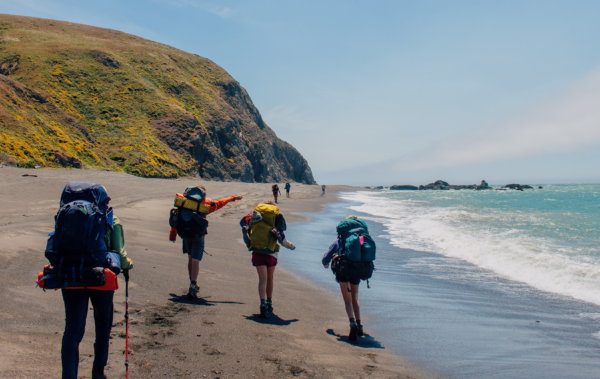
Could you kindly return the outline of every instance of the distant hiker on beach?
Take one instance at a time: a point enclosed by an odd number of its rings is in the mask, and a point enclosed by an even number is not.
[[[272,186],[272,190],[275,201],[275,203],[277,203],[278,195],[282,194],[281,193],[279,188],[277,184],[275,184]]]
[[[368,280],[372,276],[376,251],[375,242],[368,233],[367,223],[355,216],[350,216],[337,225],[338,238],[329,248],[322,259],[323,267],[328,268],[331,261],[331,268],[340,287],[350,324],[349,340],[353,341],[364,334],[361,322],[360,307],[358,300],[358,288],[361,280]]]
[[[60,208],[55,218],[55,231],[50,234],[45,254],[50,263],[38,280],[38,285],[43,288],[61,288],[65,310],[65,328],[62,340],[62,379],[78,379],[79,345],[84,335],[90,299],[93,307],[95,326],[94,358],[92,372],[92,379],[105,379],[104,369],[108,362],[109,342],[113,320],[113,302],[114,290],[118,288],[117,276],[120,272],[133,269],[133,262],[128,258],[124,245],[123,227],[120,221],[108,206],[110,199],[104,187],[98,184],[87,182],[68,182],[61,195]]]
[[[239,224],[242,228],[244,242],[252,253],[252,264],[256,268],[259,279],[258,290],[261,303],[259,308],[260,312],[260,317],[267,318],[273,311],[273,304],[272,300],[274,283],[274,273],[278,258],[279,244],[289,249],[294,250],[296,246],[285,238],[286,223],[283,214],[279,213],[279,208],[271,201],[267,201],[263,204],[258,204],[252,212],[243,217]]]
[[[187,296],[191,299],[197,299],[200,287],[197,283],[199,272],[199,264],[203,257],[204,250],[208,224],[207,215],[223,207],[229,202],[237,200],[241,200],[243,196],[233,196],[214,201],[206,197],[206,188],[201,185],[187,187],[183,195],[177,194],[175,200],[175,207],[171,210],[169,222],[171,227],[170,240],[175,242],[177,233],[182,239],[182,244],[183,254],[188,254],[188,271],[190,283]]]
[[[290,181],[287,181],[284,188],[285,188],[286,192],[286,195],[289,199],[290,195],[289,195],[290,193],[291,186],[289,182]]]
[[[326,185],[322,185],[322,195],[324,195],[326,190]]]

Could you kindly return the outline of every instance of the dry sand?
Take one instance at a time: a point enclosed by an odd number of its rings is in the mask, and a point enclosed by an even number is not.
[[[28,170],[0,166],[0,342],[0,378],[59,378],[61,373],[60,348],[65,316],[60,291],[43,291],[35,286],[36,276],[46,262],[43,253],[48,232],[52,230],[62,188],[69,180],[86,180],[104,184],[113,200],[111,204],[124,226],[127,251],[135,263],[130,282],[130,377],[135,378],[278,378],[282,377],[339,378],[426,378],[426,374],[385,349],[370,349],[343,342],[349,328],[340,295],[327,292],[299,277],[280,268],[275,272],[274,313],[267,322],[258,318],[257,274],[250,261],[250,254],[241,241],[239,219],[258,203],[270,199],[270,185],[179,180],[143,179],[120,173],[77,170]],[[168,215],[175,193],[200,182],[206,186],[210,198],[216,199],[232,195],[245,195],[244,200],[231,203],[208,217],[210,224],[205,248],[212,256],[203,257],[199,280],[201,300],[190,301],[184,296],[188,288],[187,259],[181,252],[181,241],[168,242]],[[324,197],[319,186],[293,184],[290,200],[282,197],[279,205],[289,224],[307,219],[292,212],[319,212],[324,203],[336,201],[335,193],[347,187],[329,186]],[[121,278],[120,288],[115,294],[115,316],[107,374],[109,378],[124,378],[124,283]],[[93,319],[89,311],[86,336],[80,346],[80,377],[89,378],[93,356]],[[279,260],[297,252],[282,249]],[[335,335],[326,333],[331,328]]]

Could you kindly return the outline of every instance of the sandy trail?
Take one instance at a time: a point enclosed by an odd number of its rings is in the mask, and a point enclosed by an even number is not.
[[[203,257],[199,280],[201,300],[189,301],[184,295],[188,287],[187,260],[181,252],[181,241],[168,242],[168,215],[175,194],[199,180],[175,180],[143,179],[120,173],[77,170],[31,170],[0,167],[0,301],[0,378],[61,377],[60,346],[65,317],[60,292],[40,290],[33,282],[46,261],[43,255],[47,233],[52,230],[62,188],[69,180],[86,180],[104,184],[113,200],[111,204],[124,225],[127,251],[136,264],[131,272],[130,293],[131,322],[130,326],[131,378],[268,378],[295,377],[326,378],[419,378],[428,376],[388,350],[348,344],[339,335],[348,335],[348,325],[340,295],[327,292],[280,268],[275,273],[274,314],[267,322],[258,318],[257,276],[241,238],[238,220],[258,203],[271,198],[269,184],[203,182],[212,199],[241,194],[246,197],[210,215],[206,249],[212,256]],[[320,186],[292,185],[291,198],[280,197],[280,207],[288,222],[288,228],[293,228],[292,223],[307,220],[293,212],[319,212],[323,204],[337,200],[335,192],[352,187],[328,186],[326,195],[322,197]],[[120,288],[115,294],[115,315],[107,373],[110,378],[124,377],[124,283],[121,278]],[[93,358],[93,319],[89,311],[86,335],[80,347],[80,378],[89,377]],[[295,252],[282,249],[279,260]]]

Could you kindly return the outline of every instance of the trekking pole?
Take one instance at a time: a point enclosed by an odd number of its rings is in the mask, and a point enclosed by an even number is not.
[[[129,315],[128,311],[129,305],[128,288],[129,280],[129,270],[124,270],[124,275],[126,287],[125,292],[126,298],[126,306],[125,315],[126,327],[125,340],[126,338],[125,345],[125,355],[126,379],[128,379],[129,370],[128,349],[128,345],[129,329],[128,331],[129,323]]]

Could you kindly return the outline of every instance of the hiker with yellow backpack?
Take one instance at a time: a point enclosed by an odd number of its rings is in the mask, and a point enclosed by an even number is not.
[[[200,287],[197,283],[199,272],[199,265],[204,253],[205,243],[204,237],[207,233],[208,224],[207,215],[223,207],[231,201],[241,200],[243,196],[233,196],[217,200],[212,200],[206,197],[206,188],[201,185],[187,187],[184,194],[176,194],[175,201],[175,208],[171,210],[169,222],[171,227],[170,240],[174,243],[178,234],[182,239],[183,254],[188,254],[188,271],[190,283],[187,296],[191,299],[197,299]]]
[[[260,317],[267,318],[273,311],[273,304],[272,300],[274,285],[274,272],[277,264],[280,245],[292,250],[296,249],[294,244],[289,241],[285,238],[286,222],[278,207],[271,200],[264,203],[258,204],[254,210],[242,218],[240,222],[242,229],[244,242],[248,248],[252,253],[252,264],[256,268],[259,279],[258,290],[261,303],[260,306]]]

